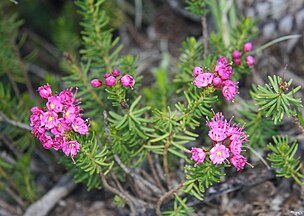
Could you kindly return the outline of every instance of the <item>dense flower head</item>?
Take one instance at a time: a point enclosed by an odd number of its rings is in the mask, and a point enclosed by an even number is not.
[[[191,153],[192,155],[191,160],[195,161],[197,163],[193,166],[197,166],[199,164],[203,163],[204,159],[205,159],[206,155],[205,151],[201,148],[193,148],[191,149]]]
[[[234,102],[234,98],[236,94],[238,94],[237,90],[238,88],[237,83],[232,82],[234,81],[229,80],[234,73],[232,70],[232,63],[229,63],[227,59],[223,56],[222,56],[218,58],[217,63],[215,67],[213,72],[208,72],[204,73],[201,67],[198,66],[194,67],[193,71],[195,79],[192,83],[198,88],[205,88],[209,86],[214,86],[216,90],[221,90],[223,95],[226,99],[231,101]],[[237,52],[240,52],[236,50],[235,51],[235,56],[239,56]]]
[[[244,130],[244,124],[241,128],[238,124],[232,124],[233,117],[228,121],[221,112],[216,113],[212,110],[214,116],[210,119],[206,116],[206,124],[210,129],[208,134],[211,139],[214,143],[213,147],[208,151],[201,148],[192,148],[191,153],[192,155],[191,160],[196,162],[194,166],[203,163],[208,154],[210,161],[214,164],[230,163],[237,168],[237,172],[238,171],[243,168],[246,163],[252,167],[254,167],[248,163],[246,158],[240,154],[246,150],[243,150],[243,143],[248,141],[246,133]]]
[[[72,88],[61,91],[58,95],[53,95],[49,94],[47,98],[46,107],[44,108],[35,106],[31,110],[32,114],[30,118],[30,125],[32,129],[32,134],[36,136],[41,142],[43,147],[46,149],[52,148],[57,151],[61,149],[65,154],[70,156],[74,162],[74,157],[80,149],[80,146],[78,142],[69,138],[72,133],[87,134],[89,125],[88,119],[84,120],[81,113],[82,110],[79,105],[81,100],[76,99],[77,87],[75,93]],[[40,97],[45,97],[46,94],[44,94]]]
[[[122,86],[132,88],[134,86],[135,82],[134,78],[130,75],[129,74],[125,74],[125,75],[121,77],[120,81],[121,81]]]

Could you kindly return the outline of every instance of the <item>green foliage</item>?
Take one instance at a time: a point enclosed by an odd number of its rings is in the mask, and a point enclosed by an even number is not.
[[[34,185],[34,180],[30,170],[30,159],[31,153],[25,153],[16,161],[5,161],[4,159],[0,159],[0,183],[5,185],[5,187],[12,191],[15,191],[25,203],[26,205],[31,203],[35,201],[37,197],[37,191],[35,183]],[[0,188],[0,192],[1,196],[7,199],[11,194],[5,192],[4,188]],[[17,197],[11,196],[10,199],[13,200]],[[17,201],[17,204],[20,204],[16,199],[15,202]]]
[[[184,91],[187,91],[190,86],[192,81],[193,81],[193,73],[192,71],[194,67],[200,65],[203,48],[201,43],[196,41],[196,39],[192,37],[191,37],[182,43],[182,48],[180,57],[179,61],[180,63],[179,67],[179,71],[176,75],[174,82],[178,84],[177,94]]]
[[[256,111],[249,103],[249,107],[239,112],[242,114],[242,118],[237,118],[238,122],[242,123],[240,124],[246,123],[245,126],[245,132],[246,130],[248,137],[249,135],[249,145],[253,148],[262,148],[266,147],[267,142],[272,136],[276,134],[274,124],[272,121],[267,119],[262,116],[264,116],[262,111]]]
[[[28,110],[30,109],[23,101],[18,99],[12,95],[9,85],[5,85],[2,83],[0,83],[0,108],[1,116],[3,112],[3,115],[16,123],[27,123],[26,127],[29,122],[29,112],[24,112],[24,110]],[[25,133],[25,128],[15,126],[9,123],[2,120],[0,123],[0,140],[5,144],[10,146],[18,151],[22,152],[28,149],[34,144],[33,137],[30,133]]]
[[[204,0],[187,0],[186,3],[187,4],[186,9],[192,14],[199,16],[205,16],[208,11],[206,9],[206,1]]]
[[[186,165],[185,167],[186,181],[184,184],[184,191],[194,196],[199,200],[203,200],[203,195],[205,191],[206,188],[208,188],[213,185],[214,182],[220,182],[221,177],[226,175],[223,171],[224,167],[228,165],[223,164],[217,165],[213,164],[210,160],[209,157],[206,157],[203,163],[198,165],[195,167],[192,165]]]
[[[194,212],[194,209],[186,205],[187,200],[186,198],[182,199],[175,193],[174,196],[175,199],[174,200],[173,210],[163,211],[162,213],[163,215],[178,216],[185,216],[190,214]]]
[[[109,152],[108,148],[106,144],[99,144],[97,137],[94,134],[90,136],[84,136],[78,135],[71,138],[76,139],[81,145],[80,151],[78,153],[75,157],[76,167],[72,162],[70,158],[66,157],[62,157],[61,162],[65,164],[65,166],[71,169],[72,174],[76,182],[81,182],[86,184],[89,190],[100,187],[101,186],[100,173],[101,171],[106,175],[111,169],[114,163],[114,162],[109,156]]]
[[[148,105],[153,106],[158,109],[165,111],[170,101],[170,96],[171,96],[173,92],[173,88],[171,88],[170,77],[169,78],[170,64],[170,55],[167,53],[163,53],[161,62],[159,66],[159,67],[151,69],[153,74],[155,78],[155,83],[149,86],[145,86],[142,90],[144,94],[147,101],[146,102]],[[151,88],[153,88],[153,91],[151,91]]]
[[[121,45],[117,46],[119,41],[118,37],[112,41],[113,37],[111,33],[113,31],[109,26],[109,19],[106,12],[103,8],[105,0],[78,0],[74,3],[79,7],[79,12],[83,20],[81,24],[84,30],[81,32],[83,41],[85,48],[81,50],[81,54],[83,54],[83,60],[86,61],[90,60],[93,67],[98,67],[101,73],[104,72],[111,72],[113,68],[113,65],[119,65],[120,61],[118,55],[122,47]]]
[[[197,89],[197,88],[192,87],[193,91],[188,93],[184,92],[186,100],[187,100],[187,106],[181,103],[176,104],[177,109],[182,113],[180,120],[183,128],[187,125],[191,128],[193,129],[198,126],[201,124],[195,119],[201,119],[202,116],[207,116],[211,114],[211,107],[210,105],[215,103],[217,100],[217,96],[210,96],[210,94],[214,91],[213,87],[208,88],[200,91],[199,93]]]
[[[296,153],[298,148],[298,144],[294,141],[290,146],[288,143],[288,137],[286,136],[287,137],[274,136],[273,139],[274,144],[269,143],[268,148],[270,149],[271,153],[268,154],[267,159],[271,162],[271,166],[276,169],[277,176],[287,178],[292,178],[300,185],[304,185],[304,181],[300,179],[304,179],[304,175],[300,173],[301,171],[302,164],[300,158],[295,158]]]
[[[81,43],[80,38],[77,31],[78,22],[79,20],[75,12],[75,5],[71,2],[66,2],[62,10],[60,15],[56,20],[51,23],[52,29],[51,34],[52,32],[52,39],[57,48],[58,48],[62,51],[70,53],[74,55],[78,52],[77,48],[79,48]]]
[[[115,206],[120,207],[124,207],[126,203],[126,201],[121,197],[117,195],[114,196],[114,201],[113,202]]]
[[[267,76],[271,84],[265,84],[265,86],[253,86],[253,91],[250,92],[252,97],[256,101],[258,106],[259,106],[259,110],[264,111],[266,117],[271,117],[275,124],[276,124],[282,120],[284,113],[289,117],[296,114],[292,109],[294,107],[298,107],[302,106],[301,99],[295,97],[295,93],[300,90],[300,86],[297,87],[288,92],[288,87],[291,85],[292,81],[291,79],[288,83],[284,81],[278,76],[274,75],[273,77]]]
[[[6,14],[6,8],[4,2],[0,3],[0,48],[1,46],[0,53],[0,79],[12,82],[24,83],[24,76],[22,71],[23,69],[19,57],[18,45],[16,43],[17,36],[19,27],[22,25],[23,21],[18,20],[17,14]]]
[[[139,108],[138,105],[140,101],[141,97],[139,97],[131,104],[130,108],[124,115],[120,115],[114,112],[109,112],[111,118],[109,119],[110,125],[110,130],[112,142],[112,149],[114,153],[119,155],[123,162],[128,164],[132,164],[132,166],[137,166],[141,161],[145,159],[146,153],[144,150],[144,144],[147,140],[150,133],[154,131],[147,124],[152,122],[148,119],[143,115],[151,108],[147,107]]]

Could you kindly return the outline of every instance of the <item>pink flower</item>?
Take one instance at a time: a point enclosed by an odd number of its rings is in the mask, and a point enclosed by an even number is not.
[[[43,127],[44,125],[46,129],[51,129],[57,125],[57,122],[58,116],[55,112],[50,111],[43,113],[43,115],[41,117],[41,124]]]
[[[61,102],[61,98],[58,96],[52,96],[48,98],[48,103],[47,101],[46,105],[49,111],[53,111],[57,113],[62,111],[63,107],[63,104]]]
[[[39,140],[41,141],[43,148],[48,149],[52,148],[53,146],[53,141],[51,137],[48,135],[42,134],[39,136]]]
[[[222,92],[223,96],[227,99],[225,100],[232,100],[230,101],[234,102],[234,98],[236,94],[238,94],[237,90],[238,86],[236,84],[229,80],[226,80],[224,83],[224,87],[222,88]],[[230,82],[227,82],[228,81]]]
[[[250,56],[247,56],[246,58],[246,62],[247,66],[251,67],[252,66],[254,65],[255,61],[254,57]]]
[[[74,131],[79,133],[80,134],[87,134],[88,132],[88,127],[86,123],[88,123],[81,118],[79,117],[77,118],[76,118],[72,124],[72,127]]]
[[[227,121],[225,119],[222,113],[220,112],[216,113],[215,114],[213,110],[212,111],[214,115],[211,120],[211,122],[208,117],[208,116],[206,117],[207,121],[206,125],[210,127],[210,129],[222,128],[226,128]]]
[[[228,61],[227,58],[226,58],[223,56],[221,56],[217,61],[217,65],[216,65],[214,70],[217,72],[218,72],[220,68],[225,67],[228,65]]]
[[[210,160],[215,164],[220,164],[226,159],[229,157],[229,149],[224,146],[225,145],[220,144],[216,144],[210,151]]]
[[[43,114],[43,109],[40,107],[36,107],[38,106],[34,107],[31,109],[32,115],[30,117],[30,124],[31,128],[39,127],[41,124],[41,120],[40,122],[41,117]]]
[[[65,137],[58,135],[53,139],[53,146],[54,150],[57,150],[55,151],[62,149],[63,145],[64,147],[65,145],[66,140]]]
[[[116,84],[116,78],[114,76],[110,76],[106,78],[106,85],[108,86],[112,86]]]
[[[221,79],[225,80],[230,78],[234,73],[232,70],[232,67],[230,66],[225,66],[227,67],[223,67],[218,70],[218,74],[221,78]]]
[[[248,42],[244,44],[243,48],[244,52],[250,52],[252,49],[252,43],[250,42]]]
[[[115,68],[112,72],[112,74],[115,78],[116,77],[120,76],[120,72],[121,74],[120,70],[116,69]]]
[[[75,155],[79,152],[80,148],[80,144],[75,140],[70,140],[72,141],[65,142],[63,143],[62,150],[63,151],[65,155],[70,156],[74,162],[75,164],[75,161],[73,159]]]
[[[205,159],[206,155],[205,151],[201,148],[192,148],[191,152],[192,154],[191,160],[195,161],[197,163],[193,166],[197,166],[199,164],[203,163],[204,159]]]
[[[201,74],[203,73],[203,71],[201,67],[197,66],[195,66],[193,70],[193,73],[195,77],[196,77]]]
[[[241,54],[239,50],[234,50],[232,53],[232,57],[235,59],[239,59],[241,56]]]
[[[233,61],[235,65],[241,65],[241,59],[234,59]]]
[[[69,89],[64,90],[59,94],[60,100],[63,105],[70,105],[76,102],[75,101],[75,100],[73,92],[72,91],[72,87],[71,89],[67,90]]]
[[[239,169],[243,169],[243,168],[247,162],[247,159],[241,155],[239,154],[235,154],[237,155],[233,155],[230,159],[230,161],[233,165],[234,166],[237,168],[237,171],[241,170]]]
[[[228,62],[228,60],[224,57],[223,56],[221,57],[217,60],[217,65],[215,67],[214,71],[217,72],[221,79],[225,80],[230,78],[234,73],[232,70],[232,68]]]
[[[218,77],[214,77],[212,81],[213,85],[216,86],[221,86],[222,84],[222,79],[221,78],[217,76]]]
[[[48,85],[40,86],[38,89],[38,91],[41,97],[45,99],[46,99],[52,95],[52,92],[50,84],[46,84]]]
[[[227,130],[227,135],[231,141],[235,139],[240,139],[242,143],[243,142],[247,142],[250,140],[247,140],[247,136],[245,131],[243,131],[244,127],[245,126],[239,127],[240,126],[236,124],[232,124],[234,125],[228,127]]]
[[[90,82],[93,87],[96,88],[103,86],[101,85],[103,84],[101,80],[97,79],[92,79],[94,80],[90,80],[92,81]]]
[[[216,142],[220,142],[226,139],[227,137],[225,128],[214,128],[210,130],[208,134],[208,135],[212,140]]]
[[[127,74],[125,75],[120,79],[123,86],[126,87],[132,88],[134,86],[135,82],[134,78],[130,75]]]
[[[214,74],[210,73],[203,73],[198,75],[193,83],[195,85],[199,88],[206,87],[210,84],[211,84],[214,76]]]
[[[63,118],[61,118],[57,120],[57,124],[51,129],[52,134],[57,135],[64,134],[64,132],[69,130],[70,128],[70,126],[65,122]]]
[[[240,139],[235,139],[233,140],[232,140],[229,146],[229,148],[232,154],[237,155],[235,154],[240,154],[242,150],[241,147],[242,147],[242,143]]]
[[[62,115],[64,119],[67,123],[72,123],[76,117],[79,113],[76,107],[77,106],[69,106],[65,111],[64,110]]]

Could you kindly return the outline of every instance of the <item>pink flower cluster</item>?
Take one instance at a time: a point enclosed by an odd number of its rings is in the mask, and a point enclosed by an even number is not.
[[[122,86],[126,87],[131,88],[134,86],[135,82],[134,78],[131,75],[127,74],[123,75],[119,80],[118,78],[121,74],[120,70],[116,69],[115,69],[110,73],[106,73],[104,76],[106,85],[112,87],[110,86],[114,86],[117,82],[117,79],[121,82]],[[102,86],[102,81],[98,79],[94,79],[91,81],[91,85],[95,88],[99,88],[98,87]]]
[[[43,147],[46,149],[62,150],[66,155],[71,157],[75,164],[74,157],[80,150],[80,144],[75,140],[70,140],[70,135],[75,132],[82,134],[87,134],[89,125],[88,123],[88,119],[84,120],[81,113],[82,110],[79,105],[81,103],[80,99],[76,99],[77,89],[74,93],[72,88],[64,90],[57,95],[52,95],[51,85],[47,84],[38,88],[38,92],[42,98],[47,100],[45,108],[36,106],[31,109],[32,114],[30,118],[30,125],[32,129],[32,133],[41,141]]]
[[[237,65],[241,65],[242,63],[241,56],[242,58],[242,53],[238,50],[234,50],[232,53],[232,57],[235,64]],[[250,56],[246,56],[245,61],[246,61],[246,65],[250,67],[254,65],[255,61],[254,57],[249,55]],[[244,44],[243,49],[244,53],[246,53],[252,51],[252,43],[250,42],[248,42]]]
[[[216,87],[221,89],[223,96],[227,99],[225,100],[230,100],[234,103],[234,98],[236,94],[238,94],[237,90],[238,86],[236,85],[239,83],[236,83],[228,79],[235,73],[232,70],[231,63],[228,62],[227,58],[226,58],[222,56],[217,60],[217,65],[215,66],[214,71],[213,73],[209,72],[204,72],[202,68],[198,66],[194,67],[193,72],[195,79],[196,80],[192,83],[195,85],[199,88],[206,87],[210,85],[212,85]]]
[[[215,145],[210,149],[209,154],[210,161],[214,164],[221,164],[226,160],[229,164],[228,158],[230,159],[230,163],[237,168],[238,171],[244,167],[246,163],[252,167],[254,167],[248,163],[246,158],[241,155],[243,144],[244,142],[248,142],[247,136],[245,131],[243,131],[243,127],[239,127],[239,125],[231,124],[232,118],[228,121],[224,118],[223,113],[214,113],[214,117],[210,120],[207,116],[207,125],[210,129],[208,134],[211,139],[215,142]],[[206,156],[206,151],[201,148],[192,148],[191,152],[192,154],[191,160],[195,161],[196,163],[195,165],[203,163]]]

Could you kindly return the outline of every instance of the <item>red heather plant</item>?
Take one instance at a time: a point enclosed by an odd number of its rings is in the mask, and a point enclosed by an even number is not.
[[[165,54],[160,66],[155,69],[155,82],[148,87],[140,87],[142,77],[138,74],[136,58],[129,55],[123,56],[120,52],[119,38],[113,39],[109,25],[109,18],[104,6],[105,0],[76,0],[82,20],[82,48],[79,55],[63,54],[68,63],[65,68],[70,75],[64,78],[64,84],[70,88],[54,94],[49,84],[39,87],[38,92],[46,102],[44,106],[31,108],[30,127],[33,135],[38,138],[44,148],[50,151],[62,150],[67,157],[60,157],[60,162],[64,164],[76,180],[87,185],[89,189],[102,187],[115,194],[114,202],[119,206],[127,204],[131,215],[148,215],[147,209],[156,209],[156,214],[161,215],[161,206],[168,197],[175,195],[174,209],[165,213],[175,215],[186,215],[194,210],[186,204],[186,194],[190,194],[202,201],[206,190],[223,179],[227,172],[246,172],[250,161],[250,151],[244,151],[249,149],[263,147],[274,133],[272,121],[263,116],[270,116],[276,123],[282,121],[283,115],[292,116],[302,128],[304,121],[300,112],[301,100],[294,96],[300,87],[287,91],[292,81],[286,82],[277,76],[269,77],[270,84],[263,86],[254,86],[251,95],[260,107],[255,109],[255,105],[245,102],[247,106],[234,121],[248,122],[242,126],[226,119],[223,114],[232,103],[237,103],[241,106],[239,93],[243,91],[238,85],[243,75],[250,72],[255,63],[253,55],[252,36],[253,22],[247,19],[241,20],[238,25],[227,24],[225,29],[218,25],[225,13],[213,14],[219,29],[208,38],[206,22],[206,3],[211,7],[217,7],[210,1],[193,0],[188,2],[190,12],[201,17],[203,30],[204,44],[192,37],[183,42],[178,66],[169,64]],[[299,184],[303,184],[300,179],[304,177],[299,171],[301,167],[299,160],[294,158],[297,148],[297,144],[288,145],[288,139],[273,138],[276,145],[268,145],[271,152],[268,158],[280,176],[291,177]],[[175,72],[174,82],[169,74],[171,70]],[[83,99],[76,99],[76,94]],[[72,58],[81,55],[80,59]],[[207,127],[209,132],[203,132]],[[219,10],[210,10],[214,13]],[[216,113],[212,110],[221,110]]]

